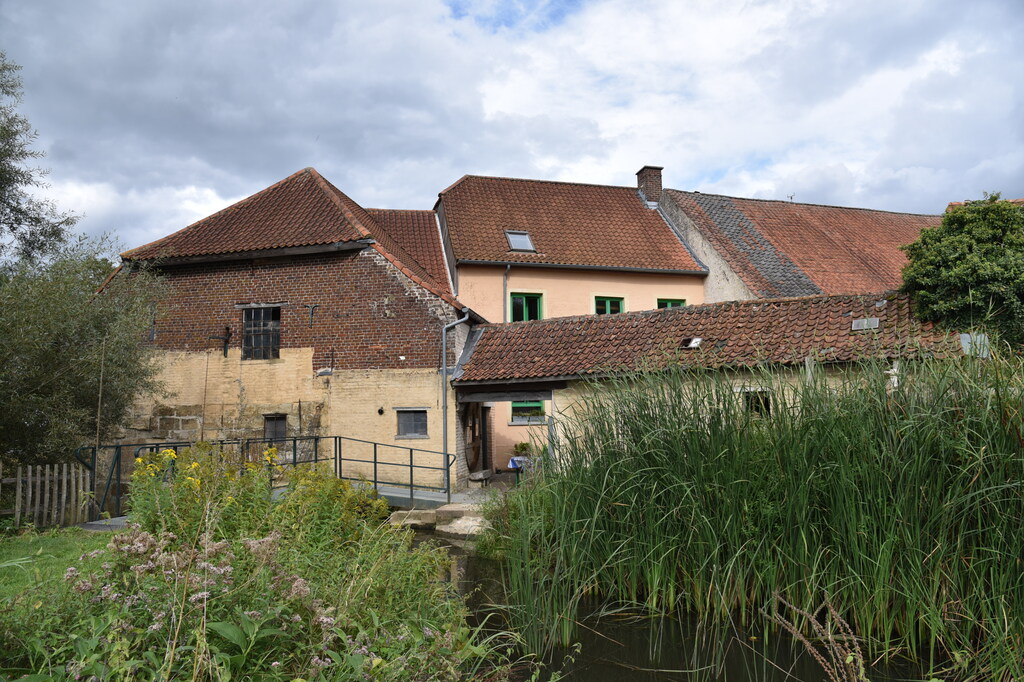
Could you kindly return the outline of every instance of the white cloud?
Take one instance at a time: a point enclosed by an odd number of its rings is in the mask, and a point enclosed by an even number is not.
[[[110,183],[87,183],[68,181],[52,183],[42,194],[59,200],[60,205],[72,207],[82,216],[82,224],[86,226],[105,226],[101,231],[85,230],[95,237],[111,232],[118,235],[132,234],[134,242],[118,246],[129,248],[160,238],[230,205],[244,197],[222,197],[212,189],[193,186],[173,187],[163,186],[123,191]]]
[[[24,65],[25,113],[40,131],[54,172],[52,193],[64,208],[86,213],[83,230],[116,232],[131,247],[186,225],[189,221],[311,164],[364,206],[430,208],[438,192],[466,172],[627,184],[644,163],[664,165],[667,185],[681,188],[902,210],[941,211],[946,202],[993,190],[1024,197],[1024,85],[1019,77],[1024,12],[1013,3],[979,0],[966,12],[952,0],[830,2],[826,0],[650,0],[639,4],[625,0],[382,0],[372,3],[262,0],[131,4],[54,2],[0,4],[0,37],[10,58]]]

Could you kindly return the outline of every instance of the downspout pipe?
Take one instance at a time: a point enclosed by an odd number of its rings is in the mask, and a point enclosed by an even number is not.
[[[442,330],[442,366],[441,381],[442,403],[442,449],[445,459],[444,478],[447,497],[447,502],[451,503],[451,462],[448,450],[448,381],[447,348],[447,333],[454,328],[470,319],[469,308],[464,308],[460,311],[464,316],[444,326]]]

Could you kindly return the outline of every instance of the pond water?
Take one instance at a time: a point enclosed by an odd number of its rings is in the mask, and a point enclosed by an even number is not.
[[[823,670],[803,648],[784,633],[769,630],[747,631],[731,628],[707,629],[692,619],[669,617],[641,617],[634,614],[618,614],[589,619],[585,613],[577,637],[579,652],[556,651],[547,662],[550,670],[562,670],[569,680],[607,682],[626,680],[649,681],[712,681],[815,682],[828,679]],[[429,534],[419,535],[448,547],[453,560],[451,576],[467,599],[477,622],[494,611],[493,605],[504,603],[500,563],[477,556],[464,548],[443,541]],[[871,682],[890,682],[929,679],[915,666],[874,666],[868,671]]]

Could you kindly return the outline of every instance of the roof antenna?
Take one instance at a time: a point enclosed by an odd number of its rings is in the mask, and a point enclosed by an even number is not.
[[[796,195],[791,193],[787,195],[790,202],[793,202],[795,196]]]

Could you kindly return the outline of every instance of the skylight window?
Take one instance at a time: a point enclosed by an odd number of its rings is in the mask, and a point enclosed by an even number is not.
[[[511,250],[516,251],[535,252],[536,250],[528,232],[518,231],[506,231],[505,233]]]

